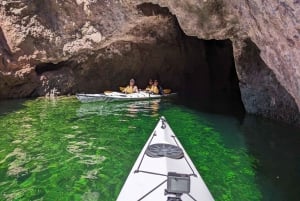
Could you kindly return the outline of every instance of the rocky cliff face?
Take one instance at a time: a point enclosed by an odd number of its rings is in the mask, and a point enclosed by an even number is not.
[[[22,0],[2,0],[0,6],[0,98],[35,96],[44,95],[54,88],[62,94],[81,92],[96,92],[107,89],[116,88],[124,83],[130,77],[160,77],[167,84],[176,89],[180,89],[187,78],[183,76],[188,72],[193,72],[187,65],[192,58],[195,68],[202,67],[194,72],[203,73],[209,70],[204,43],[190,39],[184,36],[195,36],[200,39],[211,39],[224,40],[229,38],[232,42],[234,60],[243,102],[246,110],[250,112],[300,125],[299,109],[300,105],[300,2],[296,0],[283,1],[271,0],[257,0],[253,1],[243,0],[150,0],[42,0],[38,1]]]

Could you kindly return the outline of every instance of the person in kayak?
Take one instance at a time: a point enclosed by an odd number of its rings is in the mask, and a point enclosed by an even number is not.
[[[150,92],[153,85],[153,81],[150,77],[148,84],[148,85],[145,90],[148,92]]]
[[[158,80],[155,80],[150,90],[151,93],[155,94],[159,94],[163,95],[163,90],[161,86],[159,84]]]
[[[125,88],[122,92],[126,94],[136,93],[138,92],[138,88],[135,84],[135,80],[134,79],[130,79],[129,85]]]

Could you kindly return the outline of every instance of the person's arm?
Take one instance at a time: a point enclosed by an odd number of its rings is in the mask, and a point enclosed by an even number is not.
[[[134,86],[134,92],[137,93],[138,93],[138,87],[136,86]]]
[[[123,93],[125,93],[126,95],[128,88],[128,86],[126,86],[123,91]]]

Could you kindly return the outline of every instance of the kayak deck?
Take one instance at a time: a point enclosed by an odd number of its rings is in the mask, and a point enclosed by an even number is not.
[[[126,201],[130,200],[135,201],[141,200],[146,201],[155,201],[153,200],[166,201],[191,201],[195,200],[208,201],[213,201],[213,198],[197,170],[186,152],[163,116],[161,118],[137,159],[118,197],[117,201]]]

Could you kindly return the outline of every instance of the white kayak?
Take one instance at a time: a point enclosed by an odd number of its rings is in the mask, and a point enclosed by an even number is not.
[[[181,144],[168,124],[165,118],[161,117],[158,123],[138,157],[116,201],[214,201],[214,199],[194,165]]]
[[[76,94],[77,99],[81,102],[86,102],[105,101],[127,101],[131,100],[133,101],[140,100],[157,99],[165,97],[170,97],[176,95],[176,93],[167,94],[163,95],[157,94],[152,94],[147,92],[141,91],[141,92],[129,94],[127,94],[119,92],[112,92],[100,94]]]

